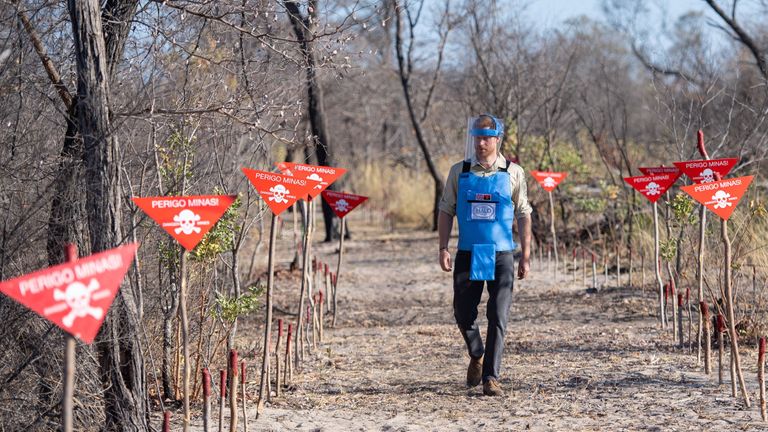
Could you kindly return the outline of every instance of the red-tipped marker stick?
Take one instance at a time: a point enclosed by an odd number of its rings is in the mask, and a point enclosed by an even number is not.
[[[760,407],[762,420],[764,421],[768,420],[766,410],[765,385],[764,365],[765,361],[766,341],[764,336],[759,339],[758,368],[758,378],[760,389],[759,387]]]
[[[163,428],[163,432],[170,432],[170,426],[171,412],[169,411],[165,411],[164,413]]]
[[[210,404],[211,388],[211,378],[210,373],[208,368],[204,368],[202,372],[203,378],[203,427],[204,432],[210,432],[210,422],[211,408]]]
[[[225,370],[220,370],[220,392],[219,415],[219,431],[224,431],[223,421],[224,423],[224,416],[225,404],[226,392],[227,378]]]

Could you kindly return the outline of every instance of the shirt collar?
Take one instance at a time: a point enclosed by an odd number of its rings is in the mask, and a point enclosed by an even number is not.
[[[499,153],[497,153],[497,157],[495,161],[492,165],[487,171],[491,171],[505,168],[507,167],[507,162],[505,158]],[[475,155],[473,155],[471,161],[471,166],[473,167],[477,166],[481,169],[486,170],[478,161]]]

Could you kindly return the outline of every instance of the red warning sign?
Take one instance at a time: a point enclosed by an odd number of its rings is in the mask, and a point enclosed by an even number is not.
[[[738,158],[722,158],[724,159],[697,160],[678,162],[674,162],[675,166],[688,176],[695,183],[709,183],[714,181],[725,177],[738,162]]]
[[[368,197],[346,193],[327,190],[322,192],[322,196],[330,206],[336,215],[340,218],[344,217],[353,210],[368,199]]]
[[[728,220],[746,191],[753,179],[753,176],[741,177],[699,184],[684,186],[681,189],[723,219]]]
[[[342,168],[323,166],[319,166],[289,162],[281,162],[275,164],[282,174],[308,180],[310,183],[311,187],[308,193],[311,199],[317,196],[345,173],[346,169]]]
[[[137,250],[138,244],[132,243],[71,262],[51,267],[0,283],[0,291],[42,316],[64,330],[88,344],[92,343],[108,311]]]
[[[542,188],[549,192],[553,191],[567,176],[569,174],[566,172],[560,172],[538,171],[530,171],[532,176],[538,181]]]
[[[242,170],[257,191],[276,216],[291,206],[298,200],[307,196],[308,190],[311,186],[307,180],[302,178],[289,176],[284,174],[255,170],[246,168],[242,168]]]
[[[679,174],[674,174],[669,173],[665,174],[661,174],[630,177],[625,177],[624,181],[645,196],[650,202],[654,203],[672,186],[679,176]]]
[[[186,249],[190,251],[194,249],[204,236],[218,221],[237,197],[233,195],[206,195],[202,196],[175,196],[153,197],[132,197],[133,202],[154,220]]]

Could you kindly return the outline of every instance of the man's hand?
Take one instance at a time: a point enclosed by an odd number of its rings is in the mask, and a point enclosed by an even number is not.
[[[525,279],[528,274],[530,270],[530,266],[529,259],[524,257],[521,257],[518,265],[518,269],[517,276],[519,280]]]
[[[439,263],[442,270],[446,272],[451,272],[452,270],[451,255],[448,249],[441,249],[439,252]]]

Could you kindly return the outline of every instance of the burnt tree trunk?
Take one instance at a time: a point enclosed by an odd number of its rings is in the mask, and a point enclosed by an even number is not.
[[[312,43],[314,26],[317,22],[317,0],[310,0],[308,4],[308,13],[305,15],[301,13],[298,1],[284,1],[294,33],[299,41],[300,50],[304,58],[306,74],[306,87],[308,103],[308,114],[312,136],[316,138],[315,149],[318,165],[329,166],[333,164],[330,140],[328,136],[323,101],[323,90],[317,76],[316,56]],[[323,199],[321,205],[325,229],[325,242],[332,242],[335,224],[334,213],[328,204]],[[332,184],[328,189],[336,189]]]
[[[109,72],[107,60],[107,49],[102,31],[102,18],[98,0],[67,0],[74,41],[77,76],[77,108],[80,133],[83,141],[86,199],[91,250],[95,253],[117,246],[122,240],[121,213],[122,191],[120,179],[120,155],[118,139],[111,132],[109,114]],[[138,337],[139,333],[138,311],[135,294],[129,284],[123,284],[111,308],[97,337],[97,344],[105,402],[105,430],[124,431],[143,431],[148,430],[145,380],[143,358]]]

